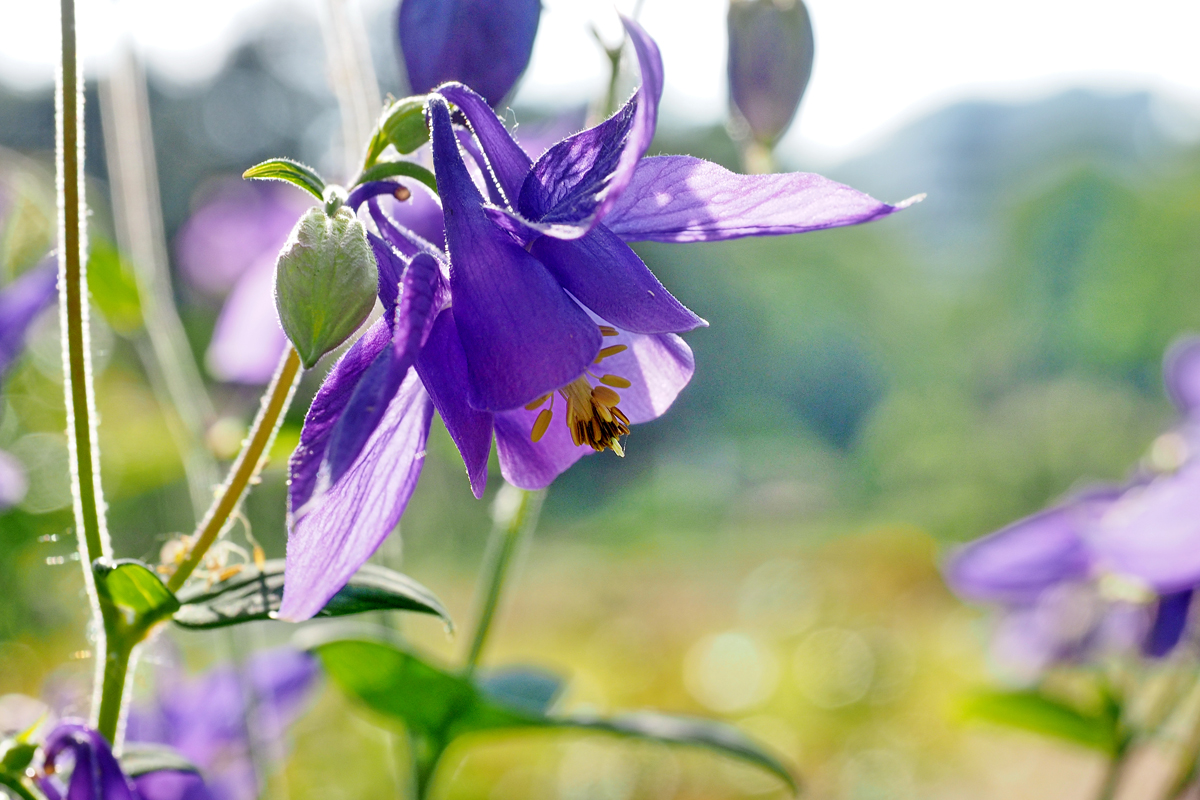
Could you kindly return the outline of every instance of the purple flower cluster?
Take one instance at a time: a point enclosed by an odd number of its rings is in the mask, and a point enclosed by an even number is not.
[[[1157,440],[1148,463],[1123,486],[1097,488],[1074,495],[1058,505],[963,547],[947,564],[947,582],[962,598],[999,604],[1005,610],[995,642],[1002,655],[1033,674],[1054,662],[1078,660],[1101,651],[1139,647],[1147,656],[1162,657],[1174,650],[1187,632],[1193,593],[1200,584],[1200,337],[1179,341],[1166,352],[1163,383],[1182,417],[1180,425]]]
[[[68,720],[61,723],[48,735],[43,745],[43,774],[37,783],[47,800],[213,800],[201,777],[194,772],[171,769],[148,772],[131,779],[125,774],[104,737],[81,722]],[[65,791],[55,775],[60,757],[69,753],[72,767]]]
[[[441,220],[406,210],[408,221],[389,215],[385,202],[404,207],[419,194],[388,180],[360,185],[348,197],[351,208],[366,206],[379,234],[370,237],[379,270],[379,296],[386,312],[334,367],[314,400],[290,466],[290,528],[283,619],[311,618],[365,561],[394,527],[417,484],[433,412],[437,411],[462,455],[475,496],[483,494],[493,438],[504,478],[522,489],[540,489],[584,455],[611,449],[620,456],[629,426],[661,416],[691,378],[692,352],[677,334],[707,324],[673,297],[627,244],[635,241],[694,242],[802,232],[869,222],[905,207],[883,202],[814,174],[737,175],[709,162],[686,156],[645,157],[656,127],[664,71],[656,43],[634,22],[625,21],[642,74],[642,86],[610,119],[563,139],[533,160],[503,126],[487,99],[461,83],[443,84],[428,96],[426,108]]]

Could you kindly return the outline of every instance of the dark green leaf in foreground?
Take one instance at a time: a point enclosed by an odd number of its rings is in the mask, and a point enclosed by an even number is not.
[[[119,760],[123,771],[131,778],[147,773],[164,770],[191,772],[199,772],[198,768],[179,752],[165,745],[139,742],[126,744]]]
[[[1115,714],[1099,713],[1086,713],[1061,701],[1046,696],[1034,690],[1009,692],[985,691],[972,695],[964,705],[963,712],[967,718],[987,721],[1060,739],[1111,754],[1118,749],[1120,738]]]
[[[342,690],[375,711],[404,723],[410,730],[444,746],[463,734],[500,729],[572,729],[674,744],[697,746],[762,767],[779,777],[795,790],[797,785],[785,766],[733,727],[718,722],[653,713],[628,714],[611,719],[549,716],[545,713],[557,695],[561,683],[549,673],[525,668],[494,672],[474,684],[465,677],[434,666],[397,645],[379,639],[341,638],[345,633],[332,632],[311,634],[304,646],[319,655],[326,672]]]
[[[311,167],[289,159],[279,158],[265,161],[252,167],[244,172],[242,178],[247,179],[278,180],[291,183],[309,192],[319,200],[324,201],[324,181]]]
[[[269,619],[279,609],[282,598],[284,581],[284,560],[267,561],[263,573],[250,565],[228,580],[206,587],[202,585],[181,591],[179,595],[182,606],[174,616],[175,622],[184,628],[201,629],[222,627],[257,620]],[[327,603],[318,616],[330,617],[343,616],[378,610],[403,610],[440,616],[448,626],[452,622],[446,609],[433,593],[406,575],[368,563]]]
[[[413,162],[396,160],[378,163],[362,172],[356,180],[356,185],[396,177],[408,177],[420,181],[433,192],[437,193],[437,184],[435,174]]]
[[[155,622],[168,616],[179,608],[179,602],[155,573],[144,564],[135,560],[122,560],[114,562],[105,562],[97,560],[93,565],[97,591],[102,600],[106,600],[128,611],[131,616],[147,627]]]
[[[17,738],[0,740],[0,772],[19,777],[23,774],[32,761],[37,750],[37,745]]]

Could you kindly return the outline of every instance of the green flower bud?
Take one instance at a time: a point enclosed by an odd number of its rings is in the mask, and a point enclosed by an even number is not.
[[[370,314],[377,294],[378,270],[364,227],[347,207],[342,206],[329,216],[320,208],[312,208],[301,217],[280,254],[276,265],[275,288],[276,303],[283,329],[298,352],[305,367],[310,369],[326,353],[334,349],[348,338]]]

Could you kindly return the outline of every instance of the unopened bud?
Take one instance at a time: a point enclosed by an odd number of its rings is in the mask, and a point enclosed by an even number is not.
[[[808,12],[802,0],[731,0],[728,16],[729,53],[728,72],[731,100],[750,130],[755,140],[766,145],[772,145],[791,124],[811,75],[814,53],[813,32]]]
[[[305,367],[310,369],[325,354],[341,344],[361,325],[373,308],[378,286],[377,266],[363,227],[348,207],[342,206],[329,216],[320,208],[311,208],[297,223],[277,260],[275,282],[276,303],[283,329],[295,347]]]

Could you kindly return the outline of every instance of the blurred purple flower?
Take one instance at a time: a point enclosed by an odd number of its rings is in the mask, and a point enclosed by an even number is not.
[[[757,141],[766,145],[772,145],[791,124],[811,76],[814,54],[813,32],[808,12],[802,0],[731,0],[727,22],[729,46],[728,75],[731,100]]]
[[[472,86],[493,106],[498,105],[511,90],[529,63],[541,13],[541,0],[402,0],[398,16],[398,35],[412,92],[422,94],[447,81],[458,81]]]
[[[160,670],[155,703],[149,707],[134,707],[129,718],[127,737],[130,742],[151,742],[170,745],[200,767],[214,800],[254,800],[258,795],[261,776],[256,775],[250,755],[252,742],[261,750],[270,743],[278,757],[285,731],[303,710],[318,673],[314,658],[286,647],[255,654],[238,669],[231,665],[219,666],[196,678],[185,678],[175,670]]]
[[[210,199],[185,223],[176,240],[176,254],[181,271],[189,283],[207,295],[229,295],[217,321],[206,357],[208,369],[218,380],[252,384],[267,383],[274,372],[287,341],[279,323],[273,296],[274,265],[278,254],[296,222],[307,206],[293,191],[281,186],[253,184],[234,179],[221,185]]]
[[[946,565],[947,582],[963,598],[1000,604],[1007,610],[998,637],[1044,663],[1086,656],[1115,613],[1126,632],[1136,630],[1143,652],[1156,658],[1170,653],[1186,633],[1193,592],[1200,584],[1200,436],[1200,337],[1180,340],[1167,351],[1163,371],[1167,392],[1184,418],[1178,429],[1159,438],[1155,448],[1169,453],[1165,472],[1139,474],[1124,487],[1084,493],[961,548]],[[1077,602],[1064,612],[1063,596],[1091,598],[1088,613],[1079,611],[1089,604]],[[1127,600],[1141,594],[1141,610]]]
[[[428,101],[427,114],[444,223],[445,251],[388,216],[378,202],[398,190],[395,182],[366,183],[350,193],[351,207],[366,203],[381,235],[372,237],[385,316],[337,362],[314,400],[290,465],[289,536],[283,618],[297,621],[314,615],[369,557],[398,522],[419,477],[432,413],[436,408],[461,454],[475,495],[482,496],[493,435],[503,476],[521,489],[541,489],[585,454],[610,449],[622,455],[620,439],[632,425],[663,415],[693,375],[693,354],[676,334],[706,324],[665,289],[625,241],[702,241],[799,232],[860,223],[887,216],[905,205],[892,206],[816,175],[742,176],[700,159],[678,156],[643,158],[655,131],[663,67],[655,42],[635,23],[625,20],[641,66],[643,85],[613,118],[552,145],[533,163],[482,97],[462,84],[442,84]],[[461,141],[452,125],[450,102],[466,117],[475,140]],[[473,174],[460,149],[478,163]]]
[[[77,721],[63,721],[48,735],[43,745],[44,760],[43,775],[38,781],[39,787],[48,800],[210,800],[211,796],[200,776],[192,772],[172,770],[150,772],[131,779],[123,772],[108,743],[98,732]],[[62,753],[69,753],[73,764],[64,795],[59,782],[54,776]]]

